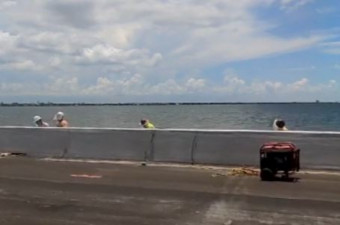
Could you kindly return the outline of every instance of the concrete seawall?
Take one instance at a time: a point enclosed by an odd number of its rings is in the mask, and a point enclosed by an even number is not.
[[[67,129],[53,128],[9,127],[0,127],[0,152],[16,152],[25,153],[29,156],[40,158],[46,157],[88,159],[122,160],[183,163],[225,165],[229,166],[242,165],[257,166],[259,162],[259,148],[264,142],[273,141],[292,141],[301,149],[301,163],[303,168],[336,169],[340,169],[340,132],[330,132],[294,131],[282,132],[251,130],[215,130],[167,129],[157,130],[98,128],[71,128]]]

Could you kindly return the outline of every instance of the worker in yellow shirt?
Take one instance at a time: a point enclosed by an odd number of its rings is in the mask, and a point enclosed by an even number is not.
[[[146,119],[142,119],[140,122],[140,123],[143,127],[147,129],[152,129],[156,127],[150,122],[150,121]]]

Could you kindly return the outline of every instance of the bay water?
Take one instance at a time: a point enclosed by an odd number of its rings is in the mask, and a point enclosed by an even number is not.
[[[138,128],[140,119],[146,118],[153,122],[157,128],[187,128],[210,129],[247,129],[272,130],[272,123],[275,118],[281,118],[285,120],[288,129],[293,130],[337,131],[340,131],[340,103],[319,103],[263,104],[259,104],[232,104],[210,105],[125,105],[103,106],[0,106],[0,126],[34,126],[33,121],[33,116],[38,115],[42,117],[47,122],[54,127],[53,115],[59,111],[63,111],[67,119],[72,127],[103,127],[126,128]]]

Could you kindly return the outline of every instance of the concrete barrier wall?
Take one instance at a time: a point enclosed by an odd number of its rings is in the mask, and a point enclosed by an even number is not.
[[[154,148],[152,156],[151,161],[162,162],[175,162],[192,163],[192,157],[193,159],[192,153],[194,148],[193,143],[195,136],[195,132],[186,132],[166,131],[158,130],[155,131],[154,144]]]
[[[172,162],[202,164],[229,165],[246,165],[257,166],[259,162],[259,148],[264,142],[273,141],[290,141],[296,143],[301,149],[301,163],[303,168],[329,168],[340,169],[340,132],[284,132],[237,130],[180,130],[168,129],[161,130],[123,129],[89,128],[71,128],[67,129],[53,128],[0,127],[0,152],[22,152],[34,157],[48,157],[94,159],[117,160],[126,160],[164,162]]]
[[[315,167],[334,168],[340,168],[340,133],[307,133],[269,132],[234,132],[221,133],[200,133],[197,137],[197,145],[194,151],[194,162],[197,163],[218,164],[227,165],[259,165],[259,148],[263,143],[271,141],[289,141],[295,143],[301,150],[301,161],[302,167],[306,167],[311,168]]]
[[[128,131],[120,130],[78,129],[70,130],[70,144],[67,153],[65,157],[70,158],[110,159],[119,160],[129,160],[142,161],[147,159],[152,145],[151,139],[152,137],[152,131],[142,131],[130,130]]]
[[[25,153],[33,157],[63,157],[68,147],[70,140],[69,130],[63,129],[48,129],[48,130],[29,128],[15,128],[0,128],[0,152],[9,152],[14,153],[16,152]]]

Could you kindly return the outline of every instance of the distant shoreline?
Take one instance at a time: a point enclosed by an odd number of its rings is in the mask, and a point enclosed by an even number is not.
[[[163,106],[170,105],[245,105],[258,104],[262,105],[267,104],[339,104],[340,102],[320,102],[316,101],[318,102],[175,102],[153,103],[50,103],[52,102],[44,103],[0,103],[0,107],[3,106],[16,106],[14,107],[21,106],[35,106],[39,107],[44,106],[99,106],[154,106],[165,105]]]

